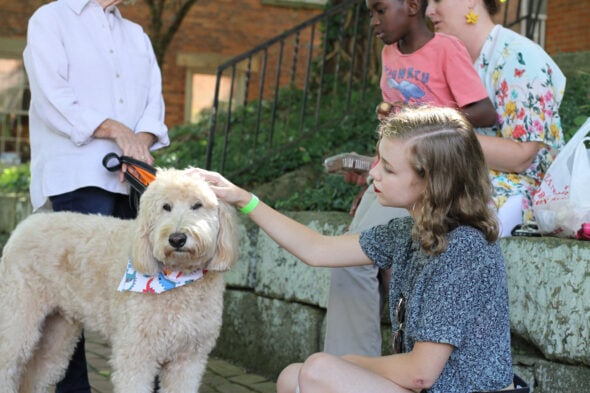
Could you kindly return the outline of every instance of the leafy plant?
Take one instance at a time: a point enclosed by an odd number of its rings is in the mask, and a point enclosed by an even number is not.
[[[325,175],[322,164],[325,157],[345,151],[355,151],[362,154],[373,154],[376,137],[375,104],[379,101],[380,93],[377,85],[371,85],[363,96],[358,88],[353,89],[347,111],[335,112],[348,106],[344,94],[325,95],[325,106],[319,114],[318,123],[320,128],[315,129],[315,114],[311,105],[306,109],[302,121],[301,91],[294,88],[281,90],[275,127],[282,131],[271,136],[270,127],[273,108],[270,102],[252,102],[236,110],[232,116],[230,137],[223,141],[227,123],[227,113],[218,114],[219,123],[213,153],[212,169],[218,170],[221,163],[215,160],[222,156],[225,150],[227,159],[223,173],[235,183],[250,189],[271,182],[287,173],[305,166],[311,167],[315,174],[314,179],[298,189],[290,189],[287,197],[274,201],[274,206],[283,210],[348,211],[352,200],[358,191],[358,187],[346,183],[338,176]],[[205,167],[211,116],[206,113],[199,122],[175,127],[170,130],[171,147],[155,152],[157,166],[183,168],[189,166]],[[590,73],[579,71],[568,77],[567,87],[560,110],[565,137],[567,141],[590,115]],[[30,179],[28,164],[1,168],[0,179],[0,193],[27,193]],[[260,125],[258,131],[255,116],[260,111]],[[346,89],[341,86],[336,90],[341,92]],[[330,80],[329,85],[333,86],[335,82]],[[334,118],[334,113],[342,114]]]
[[[341,177],[335,176],[322,176],[323,181],[314,188],[307,188],[299,191],[295,191],[289,198],[283,200],[279,200],[274,203],[274,207],[281,210],[296,211],[347,211],[350,209],[352,200],[359,191],[359,187],[345,182]]]
[[[572,75],[568,75],[566,89],[559,112],[562,120],[562,125],[566,141],[570,139],[571,137],[590,116],[590,73],[581,71],[577,71]]]
[[[0,173],[0,192],[5,193],[28,193],[30,181],[30,176],[29,163],[16,166],[12,166],[3,168]]]
[[[348,211],[351,202],[359,188],[346,183],[338,176],[324,176],[322,164],[324,157],[346,151],[354,151],[365,154],[373,154],[376,139],[374,107],[380,96],[378,86],[374,85],[369,88],[363,97],[357,88],[350,96],[350,110],[339,117],[330,119],[335,109],[344,107],[346,103],[342,93],[329,96],[330,106],[320,114],[320,128],[314,132],[313,112],[306,113],[303,125],[299,118],[302,109],[299,104],[302,92],[295,89],[281,89],[279,105],[276,113],[283,131],[275,145],[286,142],[283,147],[274,147],[269,141],[269,125],[271,121],[272,108],[269,102],[253,102],[237,110],[231,121],[231,137],[223,144],[219,134],[212,157],[220,157],[224,149],[229,157],[225,164],[224,175],[237,184],[250,188],[269,182],[287,173],[303,166],[312,166],[317,175],[317,180],[308,183],[304,189],[292,189],[288,197],[273,202],[275,207],[284,210],[325,210]],[[161,153],[159,161],[175,166],[201,166],[205,164],[208,131],[210,118],[206,118],[201,123],[178,127],[171,131],[172,146]],[[566,141],[590,115],[590,73],[578,72],[568,77],[568,86],[560,110]],[[256,121],[252,115],[260,109],[260,129],[255,134]],[[222,123],[217,129],[224,130],[226,125],[225,113],[218,116]],[[219,163],[213,162],[213,169],[219,170]],[[255,144],[258,150],[253,150],[250,146]],[[329,80],[328,85],[333,86],[334,81]],[[345,91],[342,86],[336,91]]]
[[[207,125],[206,119],[196,123],[191,123],[172,128],[169,132],[169,137],[171,141],[171,146],[154,152],[155,161],[154,165],[161,167],[173,167],[184,168],[189,166],[204,167],[208,142],[207,137]]]
[[[215,140],[212,157],[211,169],[218,170],[235,183],[248,188],[252,188],[274,180],[283,175],[304,166],[311,166],[315,172],[314,181],[307,183],[305,189],[293,190],[287,199],[276,201],[276,206],[287,210],[348,210],[358,187],[349,185],[340,178],[333,176],[325,177],[322,163],[325,157],[345,151],[354,151],[365,154],[373,154],[376,140],[376,124],[374,108],[380,94],[377,86],[371,86],[363,95],[359,89],[351,91],[349,104],[345,95],[325,96],[324,109],[315,116],[315,105],[308,104],[303,110],[302,91],[294,88],[281,90],[277,107],[273,108],[269,102],[252,102],[232,112],[231,128],[227,128],[227,113],[218,113]],[[170,132],[172,146],[157,153],[157,165],[182,167],[191,166],[204,166],[211,118],[205,116],[201,122],[174,128]]]

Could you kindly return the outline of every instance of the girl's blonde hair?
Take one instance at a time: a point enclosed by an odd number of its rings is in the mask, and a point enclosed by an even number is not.
[[[414,239],[418,240],[423,250],[428,254],[436,255],[445,251],[448,245],[447,234],[460,225],[467,225],[479,229],[484,235],[487,241],[492,242],[498,238],[498,224],[491,206],[492,187],[481,147],[470,123],[456,110],[449,108],[422,106],[405,108],[382,122],[379,127],[379,137],[398,139],[407,143],[410,163],[416,174],[426,180],[426,189],[422,197],[421,211],[417,216],[412,232]]]

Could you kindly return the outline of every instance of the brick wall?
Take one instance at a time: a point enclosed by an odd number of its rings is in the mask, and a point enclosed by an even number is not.
[[[547,12],[548,16],[546,35],[546,50],[551,54],[562,52],[569,52],[590,51],[590,2],[577,0],[549,0]]]

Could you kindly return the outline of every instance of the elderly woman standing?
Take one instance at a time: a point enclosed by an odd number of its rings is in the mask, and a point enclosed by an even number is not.
[[[507,236],[516,225],[533,221],[532,209],[532,196],[558,151],[565,144],[558,111],[565,87],[566,80],[560,69],[546,52],[538,45],[525,37],[494,23],[492,17],[500,10],[499,0],[429,0],[427,15],[432,21],[436,31],[454,35],[464,43],[496,109],[498,117],[498,126],[491,129],[479,129],[479,139],[489,166],[494,189],[494,199],[499,209],[498,213],[501,226],[501,236]]]

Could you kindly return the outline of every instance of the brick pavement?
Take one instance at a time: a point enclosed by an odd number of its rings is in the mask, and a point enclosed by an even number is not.
[[[210,358],[208,364],[199,393],[276,393],[276,387],[275,383],[261,376],[249,373],[242,368],[220,359]],[[107,361],[110,354],[110,349],[106,343],[97,335],[87,331],[86,334],[86,348],[90,382],[93,393],[112,393],[112,387],[109,379],[110,373],[110,369]]]

